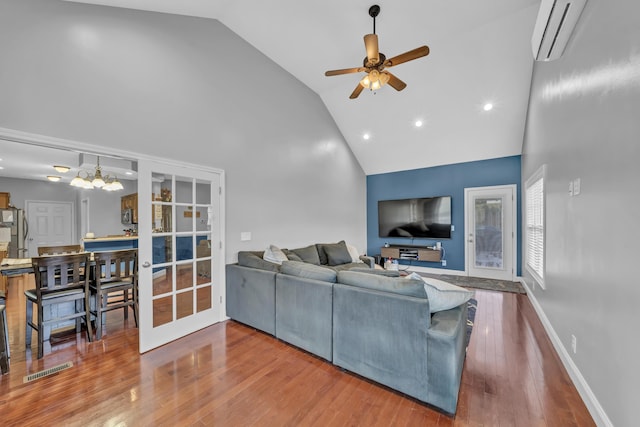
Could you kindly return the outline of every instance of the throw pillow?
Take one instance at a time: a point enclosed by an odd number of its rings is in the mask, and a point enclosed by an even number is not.
[[[316,265],[320,265],[320,260],[318,252],[316,245],[311,245],[306,247],[290,250],[294,253],[303,261],[312,264]]]
[[[423,277],[416,273],[413,273],[406,278],[420,278],[424,283],[424,288],[427,294],[429,301],[431,313],[448,310],[467,302],[473,296],[473,292],[463,288],[441,280],[428,277]]]
[[[327,265],[333,266],[351,263],[352,259],[351,255],[348,250],[346,243],[343,241],[335,244],[327,245],[323,245],[323,249],[327,257]]]
[[[348,250],[351,256],[351,262],[356,263],[364,263],[364,261],[360,260],[359,254],[357,249],[354,245],[346,244]]]
[[[274,245],[270,245],[264,253],[263,259],[270,262],[281,265],[285,261],[289,259],[287,257],[281,249]]]

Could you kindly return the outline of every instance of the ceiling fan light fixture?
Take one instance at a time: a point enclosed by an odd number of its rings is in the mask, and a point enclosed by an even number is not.
[[[380,73],[379,79],[381,86],[383,86],[388,83],[389,79],[390,81],[390,76],[388,72],[384,72]]]
[[[325,76],[332,76],[364,72],[368,74],[360,80],[358,84],[349,97],[351,99],[355,99],[360,95],[364,88],[374,91],[389,83],[390,86],[397,91],[403,91],[407,85],[400,79],[384,70],[391,67],[429,55],[429,48],[425,45],[419,47],[388,59],[383,53],[379,52],[378,37],[376,34],[376,18],[380,12],[380,5],[372,5],[369,9],[369,14],[373,19],[373,33],[364,35],[364,43],[367,56],[364,58],[362,67],[357,67],[325,71]]]
[[[61,177],[57,176],[47,176],[47,179],[52,182],[56,182],[60,181]]]
[[[371,82],[369,78],[369,77],[368,73],[360,82],[360,85],[366,89],[369,89],[371,85]]]

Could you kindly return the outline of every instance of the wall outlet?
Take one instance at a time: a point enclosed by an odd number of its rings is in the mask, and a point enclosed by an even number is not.
[[[577,340],[576,336],[572,334],[571,337],[571,345],[573,353],[576,354],[577,352]]]
[[[441,260],[442,267],[443,266],[447,266],[447,260]]]
[[[251,232],[241,232],[240,235],[240,240],[243,241],[250,241],[252,238]]]

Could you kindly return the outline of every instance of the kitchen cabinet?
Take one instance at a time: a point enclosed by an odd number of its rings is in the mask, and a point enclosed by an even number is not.
[[[5,209],[9,207],[10,201],[10,193],[6,192],[0,192],[0,209]]]
[[[137,224],[138,222],[138,194],[134,193],[121,197],[121,210],[131,209],[132,219],[132,223]]]

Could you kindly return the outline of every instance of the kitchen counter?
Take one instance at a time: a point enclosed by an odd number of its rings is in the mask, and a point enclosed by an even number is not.
[[[110,236],[91,238],[83,238],[83,242],[101,242],[108,241],[129,240],[137,240],[139,236],[135,235],[130,236],[122,235],[108,235]]]
[[[108,235],[110,236],[91,238],[83,238],[82,242],[85,250],[89,252],[118,250],[125,249],[134,249],[138,248],[138,236],[136,235],[131,236],[119,235]]]

